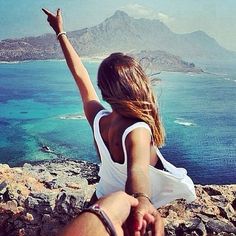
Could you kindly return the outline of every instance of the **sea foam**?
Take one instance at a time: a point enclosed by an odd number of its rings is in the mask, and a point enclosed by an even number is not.
[[[83,114],[68,114],[60,116],[59,115],[59,119],[66,120],[82,120],[86,119],[85,115]]]
[[[182,118],[176,118],[176,121],[175,119],[174,123],[184,126],[189,126],[187,127],[191,126],[195,126],[197,125],[193,122],[189,120]]]

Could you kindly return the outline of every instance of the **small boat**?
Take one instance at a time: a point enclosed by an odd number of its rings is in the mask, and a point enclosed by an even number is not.
[[[41,151],[49,153],[50,153],[54,152],[49,148],[51,147],[49,147],[45,145],[41,147]]]

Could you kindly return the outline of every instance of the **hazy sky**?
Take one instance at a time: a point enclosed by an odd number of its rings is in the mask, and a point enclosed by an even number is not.
[[[116,10],[120,9],[125,11],[130,15],[137,18],[143,17],[152,19],[156,18],[162,21],[173,31],[177,33],[183,33],[192,32],[198,30],[202,30],[214,38],[223,46],[228,49],[236,51],[236,0],[133,0],[121,0],[117,1],[111,0],[42,0],[35,1],[31,0],[0,0],[0,39],[11,38],[16,38],[24,36],[39,35],[48,32],[52,32],[48,26],[46,19],[41,11],[41,7],[46,7],[50,10],[54,11],[59,7],[62,9],[65,23],[65,30],[68,31],[78,29],[95,25],[101,22],[106,18],[112,15]]]

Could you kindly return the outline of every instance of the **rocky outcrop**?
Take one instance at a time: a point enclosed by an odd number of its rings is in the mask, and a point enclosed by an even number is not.
[[[182,72],[186,73],[190,72],[195,73],[202,73],[203,71],[200,67],[196,67],[194,63],[190,63],[186,61],[185,62],[182,58],[166,52],[164,51],[156,50],[158,51],[150,51],[144,50],[140,52],[135,54],[131,54],[131,55],[139,60],[142,66],[148,74],[152,75],[162,71],[175,72]]]
[[[9,236],[22,235],[37,236],[56,235],[71,219],[75,217],[88,202],[95,189],[95,185],[98,181],[98,165],[82,161],[63,160],[65,161],[57,161],[32,164],[26,164],[22,167],[18,167],[10,168],[8,165],[0,164],[0,236]],[[160,209],[159,210],[165,220],[165,225],[166,235],[236,235],[236,185],[220,186],[212,185],[206,186],[196,185],[196,190],[198,198],[190,204],[186,204],[183,200],[178,200]]]

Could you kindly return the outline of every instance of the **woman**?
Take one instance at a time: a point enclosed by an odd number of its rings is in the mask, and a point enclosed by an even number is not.
[[[161,123],[153,94],[151,90],[149,80],[139,64],[132,58],[121,53],[116,53],[112,54],[101,63],[98,73],[98,86],[101,91],[103,99],[111,105],[112,112],[106,111],[101,104],[89,77],[88,73],[77,54],[70,43],[63,29],[61,13],[60,9],[57,10],[56,16],[47,10],[42,10],[47,14],[49,23],[56,33],[65,57],[68,66],[79,88],[83,103],[86,117],[93,130],[96,145],[102,162],[99,174],[101,178],[96,191],[96,197],[99,198],[114,191],[123,190],[137,198],[139,202],[138,206],[133,210],[133,229],[137,235],[145,231],[147,225],[154,222],[154,217],[158,214],[155,207],[157,207],[176,198],[176,194],[168,199],[168,191],[173,191],[169,189],[161,197],[162,189],[166,186],[173,186],[162,182],[159,183],[155,176],[159,175],[156,168],[163,169],[165,161],[157,148],[163,145],[164,141],[164,131]],[[167,163],[166,165],[172,168],[171,164]],[[162,173],[158,179],[162,179]],[[180,198],[183,195],[177,194]],[[155,206],[151,203],[154,202]]]

